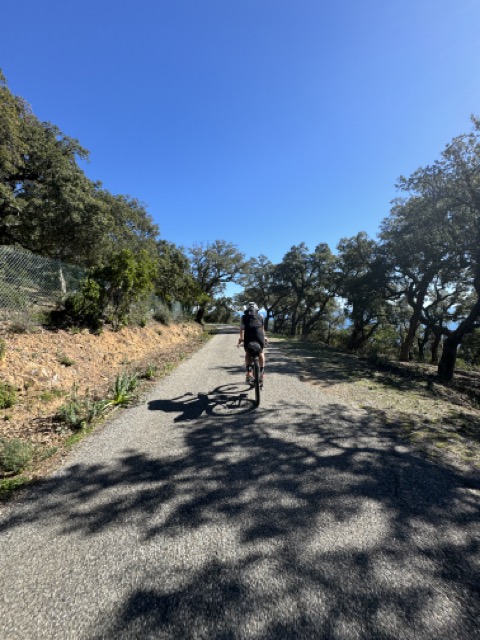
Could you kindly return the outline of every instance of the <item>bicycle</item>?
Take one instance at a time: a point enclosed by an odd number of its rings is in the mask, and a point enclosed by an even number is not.
[[[247,344],[246,349],[247,352],[253,360],[253,371],[254,377],[253,384],[255,391],[255,405],[257,408],[260,404],[261,394],[261,390],[263,387],[263,383],[261,379],[260,370],[259,356],[261,352],[262,348],[260,344],[256,341],[252,341]]]

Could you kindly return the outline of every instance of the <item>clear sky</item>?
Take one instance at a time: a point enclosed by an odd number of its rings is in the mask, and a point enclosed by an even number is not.
[[[276,263],[292,245],[305,241],[312,250],[318,242],[327,242],[334,251],[340,238],[365,230],[374,237],[394,198],[396,178],[434,161],[450,138],[470,130],[470,114],[480,114],[480,1],[474,0],[105,0],[3,0],[1,9],[0,64],[12,92],[28,100],[38,118],[56,123],[66,134],[77,138],[92,154],[85,173],[114,193],[128,194],[141,200],[160,227],[162,237],[183,246],[220,239],[235,242],[248,257],[263,253]]]

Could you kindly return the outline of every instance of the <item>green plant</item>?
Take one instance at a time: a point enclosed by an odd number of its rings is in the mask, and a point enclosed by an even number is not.
[[[17,398],[16,389],[12,385],[5,383],[0,382],[0,409],[12,407],[15,403]]]
[[[0,437],[0,471],[4,473],[19,473],[31,462],[33,454],[33,448],[31,444],[18,439],[8,440]]]
[[[125,371],[116,377],[113,389],[113,396],[111,403],[116,406],[125,406],[133,399],[135,390],[137,389],[138,383],[138,378],[135,373],[131,374]]]
[[[157,369],[156,365],[152,364],[149,364],[145,372],[144,377],[150,380],[154,378],[156,378],[155,377],[157,373]]]
[[[135,316],[134,305],[148,297],[154,286],[154,282],[157,272],[157,267],[154,259],[144,249],[135,254],[129,249],[123,249],[111,257],[107,265],[95,273],[97,279],[103,283],[105,295],[105,307],[109,307],[113,327],[124,325],[128,322],[131,312]]]
[[[158,322],[162,324],[167,326],[171,323],[172,319],[172,315],[168,308],[164,306],[158,306],[155,310],[153,314],[153,319]]]
[[[78,400],[74,398],[62,405],[58,410],[58,418],[68,426],[73,429],[81,429],[85,422],[85,418],[81,404]]]
[[[19,476],[11,478],[6,478],[0,481],[0,500],[5,501],[9,500],[14,494],[18,490],[28,485],[31,481],[30,479],[24,476]]]
[[[86,426],[90,424],[104,413],[106,409],[111,403],[107,400],[95,401],[88,397],[79,400],[76,394],[76,388],[74,388],[71,399],[59,408],[57,414],[58,418],[70,428],[76,430],[82,429]]]
[[[83,283],[80,291],[66,298],[62,306],[50,313],[50,324],[70,327],[74,326],[79,327],[87,327],[94,330],[99,328],[102,324],[106,300],[105,287],[89,275]]]
[[[0,360],[3,360],[5,356],[6,350],[6,344],[4,340],[2,339],[0,339]]]
[[[76,335],[81,333],[82,331],[81,327],[73,326],[71,328],[70,326],[69,333],[72,335]]]
[[[64,354],[59,353],[58,355],[57,353],[57,361],[61,364],[67,367],[72,366],[76,362]]]
[[[59,389],[54,389],[50,391],[45,391],[43,392],[38,396],[41,401],[47,403],[51,402],[53,399],[58,398],[64,395],[64,391]]]
[[[43,461],[51,457],[57,453],[59,447],[53,446],[49,447],[37,450],[35,453],[35,461],[39,461],[37,462]]]

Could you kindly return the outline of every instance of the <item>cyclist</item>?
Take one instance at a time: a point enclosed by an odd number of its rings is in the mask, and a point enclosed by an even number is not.
[[[252,370],[253,370],[253,357],[248,353],[247,348],[248,343],[253,342],[258,342],[262,348],[259,356],[260,372],[260,380],[263,384],[264,377],[265,355],[263,351],[268,341],[265,335],[263,318],[259,313],[258,307],[255,302],[249,302],[246,307],[245,312],[241,319],[240,332],[238,343],[239,346],[243,341],[245,352],[246,376],[246,382],[250,384],[253,380]]]

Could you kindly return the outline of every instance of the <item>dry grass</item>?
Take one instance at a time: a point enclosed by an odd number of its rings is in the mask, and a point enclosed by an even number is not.
[[[393,426],[413,445],[421,449],[431,457],[439,458],[464,471],[480,469],[480,372],[457,372],[454,382],[448,386],[438,383],[435,368],[427,365],[409,364],[381,361],[372,361],[322,346],[293,341],[283,343],[283,348],[289,352],[301,369],[304,380],[319,387],[334,399],[369,412],[374,422]]]

